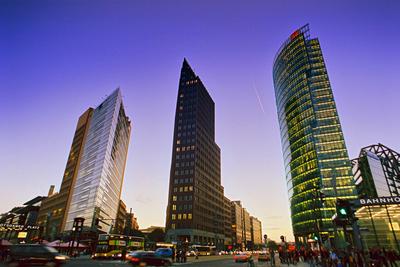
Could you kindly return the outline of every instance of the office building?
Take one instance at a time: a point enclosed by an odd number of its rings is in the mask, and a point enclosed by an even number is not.
[[[117,215],[122,187],[129,142],[131,128],[129,119],[126,115],[122,101],[121,89],[117,89],[100,104],[93,112],[84,146],[79,168],[72,194],[72,198],[67,215],[66,222],[64,229],[66,231],[71,229],[74,218],[79,217],[85,218],[84,226],[91,227],[94,223],[96,218],[100,219],[100,226],[102,231],[109,232],[111,226]]]
[[[218,247],[222,247],[224,243],[224,201],[223,188],[221,184],[220,157],[220,149],[215,142],[215,104],[201,80],[194,72],[185,59],[182,65],[177,98],[173,143],[173,147],[169,187],[169,191],[166,222],[167,240],[176,242],[180,244],[212,244]]]
[[[232,201],[231,208],[231,216],[233,236],[233,244],[234,248],[241,249],[245,246],[244,245],[245,240],[243,237],[244,226],[243,219],[243,208],[240,201]]]
[[[251,238],[253,245],[258,246],[262,244],[263,244],[262,230],[262,226],[261,221],[256,218],[257,217],[250,216],[251,228]]]
[[[38,224],[43,227],[43,236],[48,240],[53,240],[59,237],[65,226],[67,213],[70,205],[72,194],[79,168],[84,146],[86,140],[89,123],[94,109],[90,108],[79,117],[75,131],[67,162],[61,184],[59,193],[54,191],[54,185],[51,186],[48,194],[48,198],[42,201],[38,217]]]
[[[15,207],[0,216],[0,240],[3,239],[10,240],[14,243],[19,242],[34,242],[38,241],[41,232],[37,224],[38,216],[41,203],[47,198],[43,196],[38,196],[26,202],[21,206]]]
[[[224,232],[225,238],[224,243],[225,247],[227,247],[232,246],[233,242],[233,232],[232,223],[233,225],[232,218],[232,203],[228,198],[224,196]]]
[[[336,198],[352,199],[356,198],[356,191],[352,175],[351,165],[348,155],[328,75],[318,38],[311,38],[308,24],[292,33],[277,52],[273,66],[273,76],[285,169],[291,212],[292,226],[296,241],[306,242],[310,237],[333,233],[334,229],[331,218],[336,212]]]
[[[94,226],[96,219],[100,219],[99,228],[105,232],[109,232],[117,216],[129,142],[131,128],[129,118],[125,115],[120,88],[117,89],[98,106],[94,109],[90,108],[79,118],[59,193],[52,194],[42,206],[40,213],[40,224],[46,228],[45,232],[54,237],[61,232],[71,230],[74,218],[81,217],[85,218],[84,227],[90,228]]]
[[[382,144],[375,144],[362,148],[358,158],[352,160],[354,178],[360,199],[355,203],[359,203],[358,208],[354,215],[358,218],[358,224],[361,229],[361,238],[364,249],[368,249],[376,247],[383,247],[388,250],[393,249],[400,253],[400,181],[400,154],[393,150]]]
[[[121,199],[119,202],[119,206],[117,216],[115,221],[115,225],[113,227],[112,232],[116,234],[124,234],[126,223],[128,213],[126,209],[126,205]]]
[[[251,248],[253,244],[252,243],[251,228],[251,224],[250,215],[248,211],[244,208],[242,208],[242,212],[243,224],[242,222],[243,230],[243,235],[242,235],[244,243],[246,247],[247,248]]]
[[[393,150],[382,144],[375,144],[377,145],[372,145],[362,148],[358,158],[352,160],[354,178],[357,189],[360,196],[377,197],[400,196],[400,154]]]

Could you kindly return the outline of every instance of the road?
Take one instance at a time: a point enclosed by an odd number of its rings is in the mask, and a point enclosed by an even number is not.
[[[248,267],[248,263],[235,263],[232,258],[232,256],[205,256],[201,257],[197,260],[193,258],[188,258],[188,263],[174,263],[173,266],[192,267]],[[73,259],[68,262],[64,267],[84,267],[88,266],[117,267],[126,267],[133,266],[128,263],[112,260],[98,260],[94,261],[87,258],[82,258],[78,259]],[[257,267],[267,267],[271,266],[269,262],[257,262],[257,260],[253,263]],[[308,264],[300,263],[295,266],[298,267],[308,267]],[[281,266],[279,263],[279,259],[278,258],[276,266]],[[1,267],[6,266],[1,264],[0,264]],[[287,266],[286,264],[282,266]],[[293,265],[290,266],[294,267]]]

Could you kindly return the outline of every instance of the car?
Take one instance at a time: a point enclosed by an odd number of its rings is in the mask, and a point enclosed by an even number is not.
[[[132,265],[137,266],[171,266],[172,264],[171,260],[167,258],[159,256],[155,252],[151,251],[136,251],[130,254],[129,255],[129,261]]]
[[[172,256],[173,250],[170,248],[158,248],[157,250],[156,248],[155,254],[158,256],[168,258],[172,258]]]
[[[19,244],[10,246],[10,252],[8,260],[7,259],[8,266],[29,266],[33,265],[46,266],[60,266],[68,261],[69,257],[61,254],[55,249],[51,247],[39,244]]]
[[[187,257],[194,256],[196,256],[196,252],[193,250],[189,251],[187,251],[186,254]]]
[[[234,261],[237,262],[248,262],[252,257],[253,256],[249,253],[243,252],[241,252],[233,256]]]
[[[270,256],[268,252],[262,252],[260,253],[259,253],[258,257],[258,261],[270,261]]]

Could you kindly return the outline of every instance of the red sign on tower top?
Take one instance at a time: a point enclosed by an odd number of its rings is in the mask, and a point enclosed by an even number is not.
[[[290,35],[290,39],[292,40],[300,34],[300,30],[297,30]]]

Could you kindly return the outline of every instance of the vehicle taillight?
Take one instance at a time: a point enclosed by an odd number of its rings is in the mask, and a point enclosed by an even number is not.
[[[131,261],[135,262],[139,262],[141,260],[139,258],[133,257],[132,256]]]

